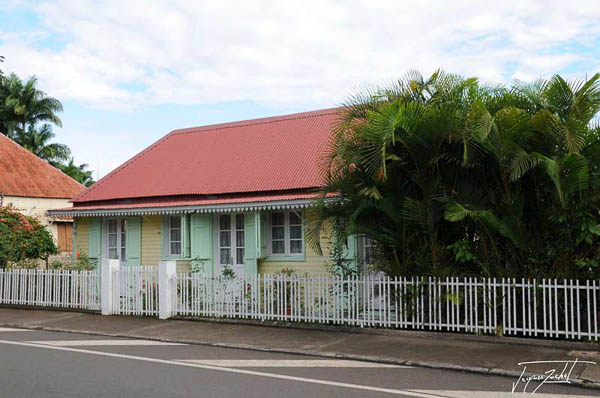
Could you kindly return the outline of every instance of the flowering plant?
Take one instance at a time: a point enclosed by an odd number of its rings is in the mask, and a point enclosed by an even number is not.
[[[46,259],[52,254],[56,254],[58,251],[49,232],[36,218],[23,215],[10,205],[6,206],[0,206],[0,268],[5,268],[8,264],[33,259]]]

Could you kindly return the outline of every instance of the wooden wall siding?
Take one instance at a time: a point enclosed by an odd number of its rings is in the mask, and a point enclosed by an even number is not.
[[[310,248],[307,248],[307,253],[305,261],[277,261],[259,260],[258,265],[258,273],[273,273],[278,272],[285,268],[291,269],[300,274],[305,273],[328,273],[327,264],[329,257],[316,255]]]
[[[191,270],[191,262],[187,260],[177,260],[176,263],[176,271],[179,273],[186,272],[190,272]]]
[[[295,271],[299,274],[308,273],[328,273],[329,271],[327,266],[330,259],[329,254],[330,238],[328,225],[325,223],[321,237],[321,245],[323,249],[323,255],[321,256],[317,255],[307,243],[305,237],[305,261],[277,261],[259,260],[258,265],[258,273],[275,273],[280,271],[285,268],[291,269]],[[308,221],[304,221],[306,226]]]
[[[141,233],[142,237],[141,242],[141,265],[148,266],[157,266],[163,257],[162,250],[162,246],[163,242],[162,237],[162,225],[163,215],[153,215],[151,216],[143,216],[141,222]],[[190,262],[186,260],[177,260],[177,272],[190,272]]]
[[[76,233],[74,245],[74,251],[82,253],[89,255],[89,218],[76,218]]]
[[[154,215],[152,216],[143,216],[141,222],[142,245],[141,254],[141,265],[157,265],[162,259],[162,215]]]

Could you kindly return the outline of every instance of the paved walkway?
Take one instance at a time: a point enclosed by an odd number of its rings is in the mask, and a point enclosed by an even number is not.
[[[179,320],[159,320],[155,318],[112,316],[70,312],[0,308],[0,327],[19,327],[125,337],[129,337],[167,341],[253,349],[267,351],[294,353],[422,366],[515,376],[520,375],[524,368],[519,362],[538,361],[589,361],[598,363],[576,363],[569,377],[574,383],[600,388],[600,344],[488,337],[451,334],[372,330],[363,329],[355,332],[350,329],[336,330],[325,328],[320,330],[301,328],[263,326],[238,323]],[[527,372],[542,374],[554,366],[559,374],[564,369],[564,363],[553,365],[545,364],[527,365]]]

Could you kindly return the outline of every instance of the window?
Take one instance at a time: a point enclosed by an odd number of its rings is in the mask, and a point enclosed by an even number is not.
[[[245,234],[244,230],[245,226],[244,221],[244,215],[242,214],[235,215],[236,219],[236,259],[235,263],[240,265],[244,264],[245,246]]]
[[[218,223],[219,227],[218,231],[219,251],[219,264],[224,265],[243,265],[245,252],[245,223],[244,214],[222,214],[218,216]]]
[[[274,212],[270,214],[270,251],[272,255],[294,256],[303,254],[303,221],[301,212],[291,211],[289,212]]]
[[[168,242],[169,256],[181,256],[182,252],[182,223],[181,216],[169,216],[168,227]]]
[[[273,254],[285,254],[285,213],[281,212],[282,213],[272,213],[271,218],[271,246]]]
[[[303,243],[302,234],[302,217],[296,212],[289,212],[289,228],[290,250],[290,254],[302,254],[302,241]]]
[[[219,237],[220,259],[220,264],[231,264],[231,220],[230,215],[219,215]]]
[[[374,264],[375,258],[376,243],[371,239],[363,235],[359,237],[359,255],[360,263],[366,265],[370,265]]]
[[[126,218],[111,218],[107,220],[107,241],[108,259],[119,259],[122,261],[126,260]]]

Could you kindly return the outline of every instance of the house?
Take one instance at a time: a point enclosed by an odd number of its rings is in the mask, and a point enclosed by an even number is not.
[[[228,268],[239,274],[269,273],[288,268],[301,272],[326,273],[329,257],[317,255],[306,243],[305,232],[308,221],[305,210],[316,199],[315,189],[323,183],[318,161],[330,139],[336,118],[336,109],[331,109],[283,116],[177,130],[173,131],[129,160],[72,200],[73,208],[50,211],[54,216],[75,218],[74,246],[94,260],[119,259],[122,265],[154,265],[163,260],[175,260],[179,271],[195,270],[217,276]]]
[[[81,193],[85,188],[84,186],[43,160],[39,158],[4,135],[0,133],[0,206],[11,204],[24,215],[37,217],[40,221],[51,233],[61,253],[66,255],[72,251],[72,231],[73,221],[70,216],[48,216],[47,210],[63,208],[71,205],[69,201],[72,197]]]

